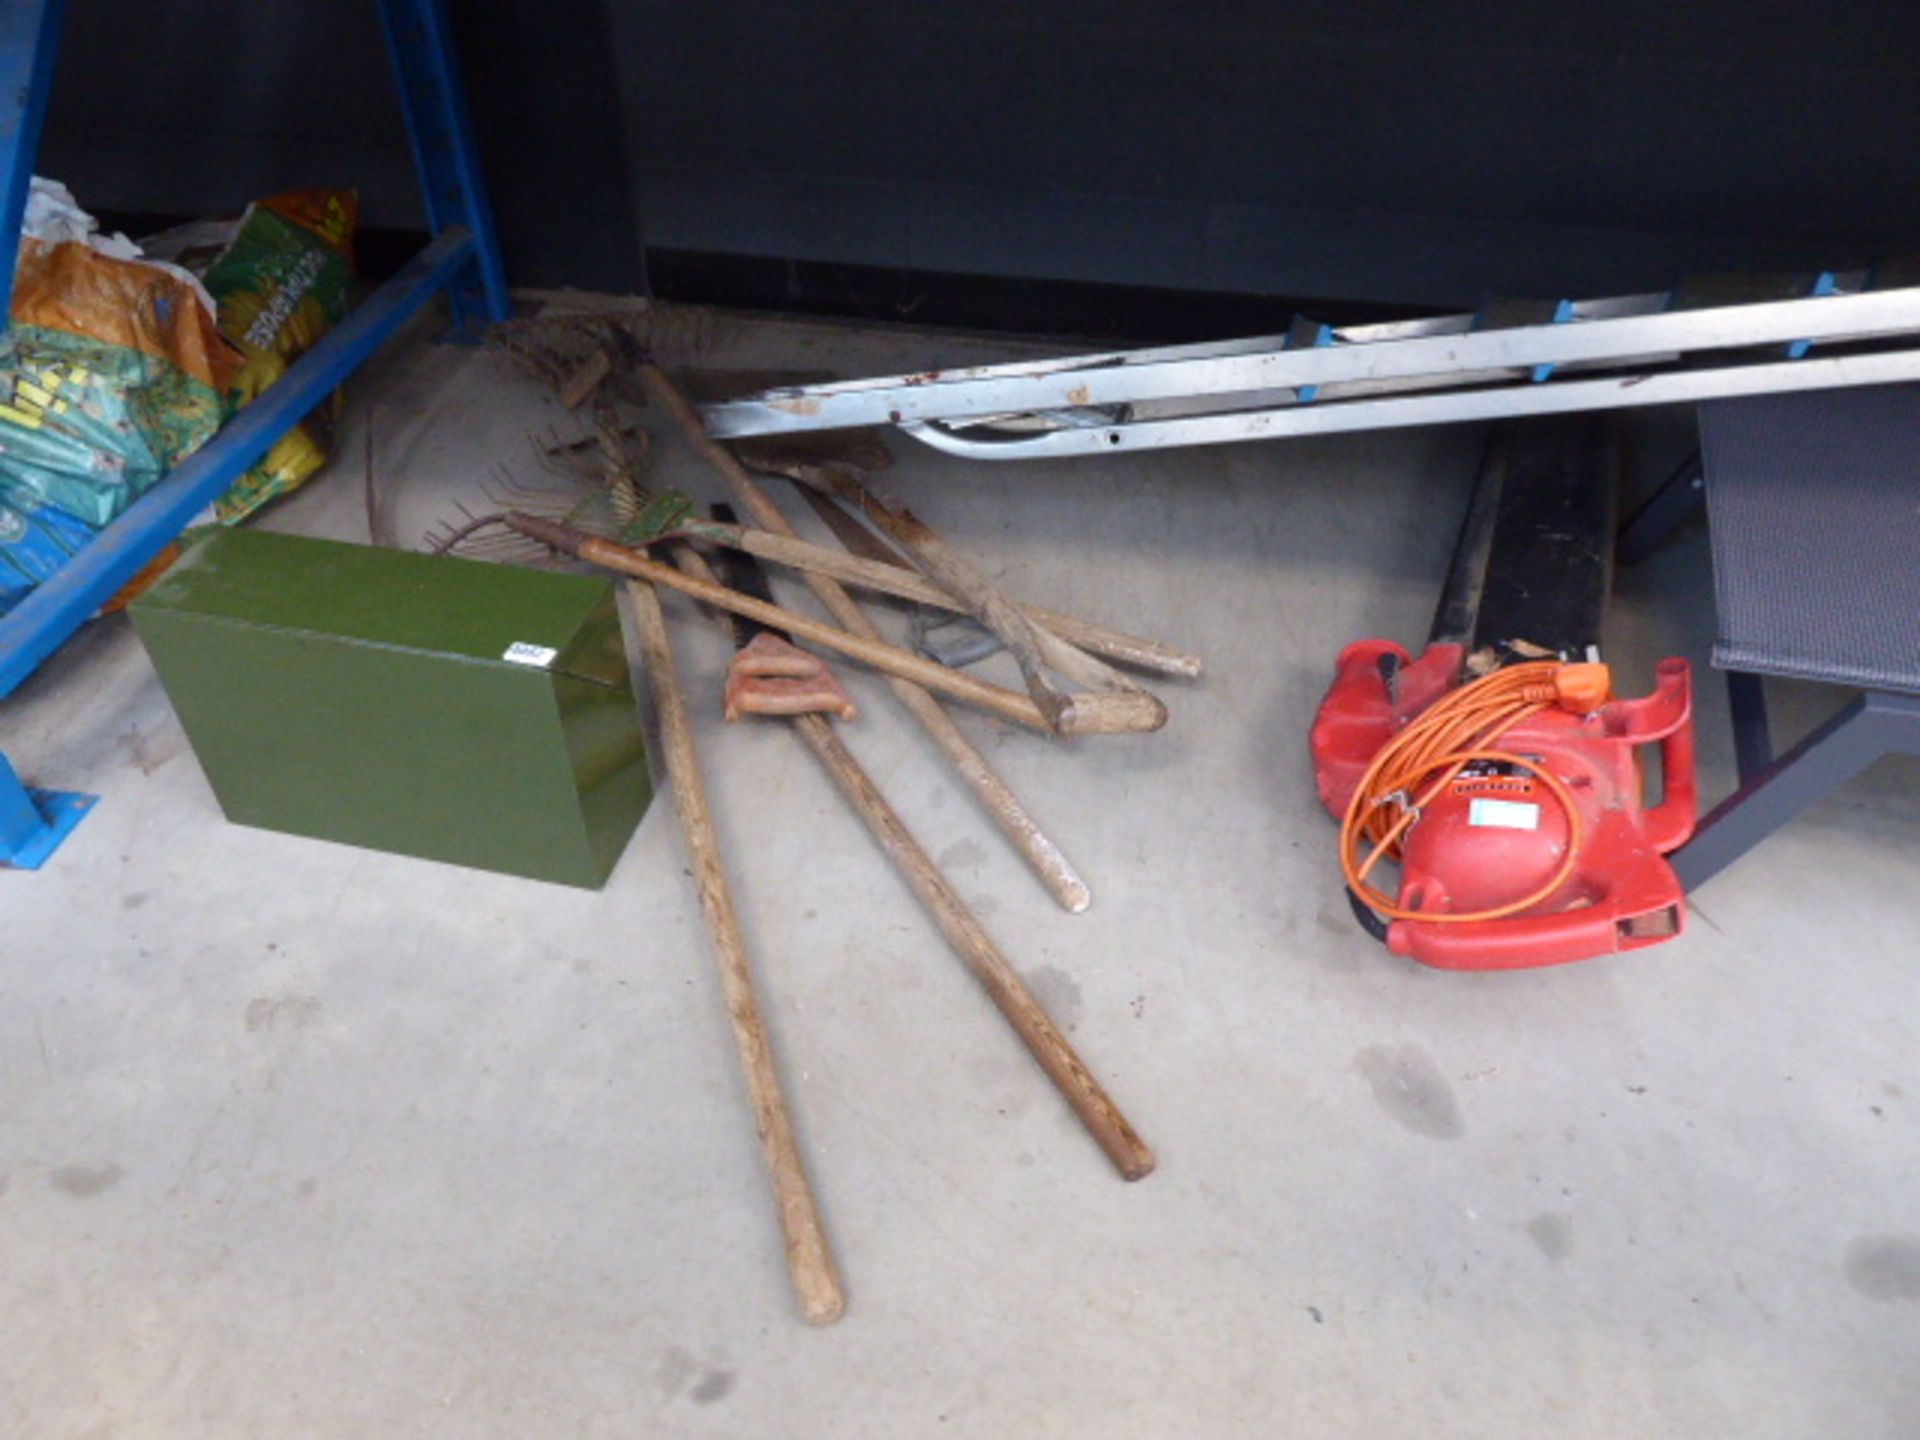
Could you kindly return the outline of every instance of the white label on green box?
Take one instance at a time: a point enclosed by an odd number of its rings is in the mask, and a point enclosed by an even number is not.
[[[543,669],[551,665],[558,653],[556,649],[525,642],[513,642],[503,654],[502,659],[508,662]]]

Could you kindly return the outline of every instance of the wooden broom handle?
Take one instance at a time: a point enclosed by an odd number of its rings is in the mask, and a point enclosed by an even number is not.
[[[792,1287],[804,1318],[814,1325],[830,1324],[842,1315],[845,1303],[835,1263],[797,1146],[755,990],[749,958],[738,925],[697,760],[686,703],[657,594],[650,584],[629,582],[638,637],[666,754],[666,769],[695,876],[702,913],[709,932],[730,1022],[774,1195]]]

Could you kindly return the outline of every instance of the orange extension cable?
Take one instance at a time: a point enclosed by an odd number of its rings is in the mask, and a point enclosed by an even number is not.
[[[1385,918],[1460,923],[1501,919],[1542,902],[1565,882],[1577,861],[1582,831],[1579,814],[1566,783],[1528,758],[1494,746],[1501,735],[1528,717],[1555,706],[1583,715],[1605,703],[1611,686],[1608,668],[1601,664],[1536,661],[1501,668],[1449,692],[1418,715],[1377,753],[1352,796],[1341,829],[1341,862],[1347,885],[1363,903]],[[1552,876],[1533,892],[1506,905],[1474,912],[1432,912],[1407,908],[1368,883],[1367,877],[1382,859],[1400,859],[1402,838],[1429,804],[1471,763],[1484,760],[1516,766],[1534,775],[1563,808],[1569,828],[1566,852]]]

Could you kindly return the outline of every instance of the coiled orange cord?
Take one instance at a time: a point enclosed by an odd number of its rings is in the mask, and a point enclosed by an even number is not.
[[[1566,881],[1578,859],[1581,825],[1574,799],[1565,782],[1526,757],[1494,747],[1493,742],[1524,718],[1555,707],[1588,714],[1605,702],[1611,683],[1606,665],[1539,661],[1503,667],[1448,693],[1417,716],[1377,753],[1353,794],[1341,827],[1341,861],[1346,883],[1358,899],[1385,918],[1460,923],[1501,919],[1542,902]],[[1550,878],[1530,894],[1502,906],[1474,912],[1435,912],[1404,907],[1366,881],[1381,859],[1399,859],[1402,839],[1421,813],[1467,766],[1477,760],[1515,765],[1536,777],[1564,810],[1568,827],[1567,850]]]

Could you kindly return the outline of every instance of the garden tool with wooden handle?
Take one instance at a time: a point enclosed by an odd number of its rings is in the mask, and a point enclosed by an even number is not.
[[[787,717],[954,948],[1124,1179],[1136,1180],[1150,1173],[1155,1163],[1151,1152],[959,896],[842,742],[825,715],[816,711]],[[772,602],[764,571],[750,556],[734,551],[721,557],[731,589]],[[701,559],[685,546],[676,551],[676,560],[686,572],[704,580],[713,574]],[[736,643],[743,648],[766,632],[745,633],[736,621]]]

